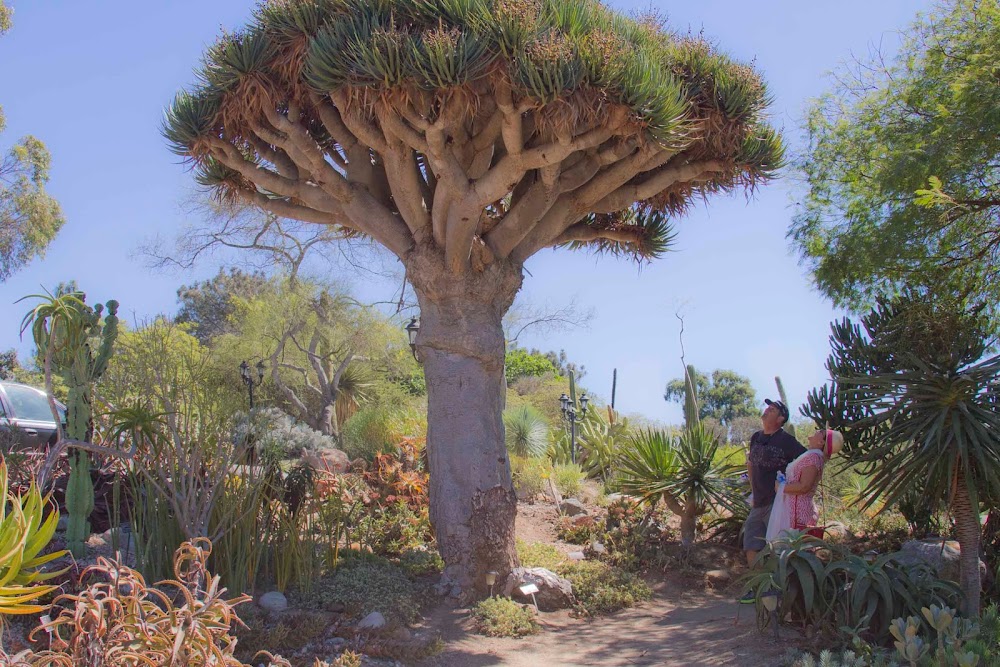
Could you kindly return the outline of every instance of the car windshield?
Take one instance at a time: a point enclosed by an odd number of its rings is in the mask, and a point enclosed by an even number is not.
[[[46,396],[43,392],[29,387],[13,385],[6,385],[5,390],[15,416],[21,420],[53,422],[53,416]]]

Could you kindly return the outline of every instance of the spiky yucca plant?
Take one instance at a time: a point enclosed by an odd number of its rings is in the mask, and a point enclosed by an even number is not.
[[[539,457],[544,455],[549,447],[549,427],[543,415],[535,408],[529,405],[523,405],[504,412],[504,423],[507,448],[511,454],[523,457]]]
[[[703,196],[740,188],[752,189],[771,178],[782,161],[782,142],[763,116],[771,98],[755,69],[721,54],[701,38],[680,36],[656,21],[626,19],[593,0],[273,0],[260,5],[246,29],[226,34],[207,51],[196,85],[178,95],[167,112],[164,133],[174,151],[193,164],[199,182],[226,199],[238,199],[277,215],[328,225],[348,236],[371,237],[401,259],[422,309],[416,347],[427,379],[432,518],[446,566],[443,579],[457,592],[486,592],[484,573],[493,570],[504,576],[516,563],[513,534],[516,505],[503,438],[504,342],[501,320],[521,286],[523,262],[544,248],[566,246],[645,260],[661,256],[670,247],[672,218]]]
[[[733,486],[741,468],[727,460],[715,460],[721,441],[702,425],[697,424],[686,429],[680,437],[675,439],[665,432],[648,429],[631,437],[619,459],[618,483],[624,493],[638,497],[642,502],[653,505],[662,500],[667,507],[681,518],[681,539],[683,545],[689,546],[695,542],[697,519],[713,508],[735,509],[737,500]]]

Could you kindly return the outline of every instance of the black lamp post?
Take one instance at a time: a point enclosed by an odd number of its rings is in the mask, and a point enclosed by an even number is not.
[[[585,393],[581,395],[579,399],[580,409],[578,414],[576,407],[576,403],[564,393],[559,398],[561,406],[561,411],[563,416],[568,422],[570,426],[571,440],[571,460],[575,465],[576,459],[575,424],[584,418],[587,410],[589,399]]]
[[[419,361],[416,350],[416,336],[420,329],[419,318],[417,317],[412,317],[409,323],[405,327],[413,356],[415,360]]]
[[[265,372],[265,368],[263,360],[258,361],[255,366],[256,370],[256,378],[252,375],[250,366],[245,359],[240,365],[240,373],[242,380],[248,389],[249,397],[249,407],[251,411],[254,406],[254,388],[262,384]]]

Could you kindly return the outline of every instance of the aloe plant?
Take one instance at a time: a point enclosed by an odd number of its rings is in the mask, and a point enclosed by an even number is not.
[[[45,546],[51,541],[59,521],[59,513],[48,496],[43,496],[35,484],[31,485],[26,495],[20,496],[9,491],[7,464],[0,459],[0,549],[0,614],[18,615],[41,613],[48,606],[38,604],[37,600],[54,591],[58,587],[41,583],[67,571],[43,572],[40,567],[65,555],[65,550],[40,555]]]

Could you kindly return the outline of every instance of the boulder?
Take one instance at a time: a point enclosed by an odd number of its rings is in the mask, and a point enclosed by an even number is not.
[[[713,570],[709,570],[705,572],[705,578],[711,583],[717,585],[728,583],[732,578],[732,574],[729,570],[723,569],[715,569]]]
[[[504,587],[504,595],[517,601],[531,603],[532,599],[530,595],[523,595],[518,588],[527,584],[534,584],[540,590],[534,594],[539,609],[543,611],[552,611],[570,607],[574,601],[571,582],[544,568],[518,568],[514,569],[508,577]]]
[[[332,448],[328,449],[311,450],[304,453],[302,457],[302,461],[313,468],[317,471],[333,474],[341,474],[349,471],[351,466],[350,460],[346,453],[338,449]]]
[[[559,506],[559,513],[571,517],[583,515],[589,514],[582,502],[574,498],[567,498],[562,501]]]
[[[288,607],[288,602],[286,596],[282,593],[278,591],[271,591],[261,596],[257,602],[260,607],[265,610],[272,613],[285,611]]]
[[[386,620],[380,612],[373,611],[358,623],[357,629],[362,630],[376,630],[386,626]]]
[[[960,583],[961,578],[960,557],[961,551],[959,543],[953,540],[945,540],[943,546],[941,538],[918,539],[905,542],[897,555],[899,561],[904,564],[926,563],[932,567],[941,578]],[[980,575],[985,577],[987,571],[986,564],[979,560]]]
[[[824,538],[836,538],[841,539],[852,536],[850,531],[846,525],[838,521],[829,521],[824,527]]]

